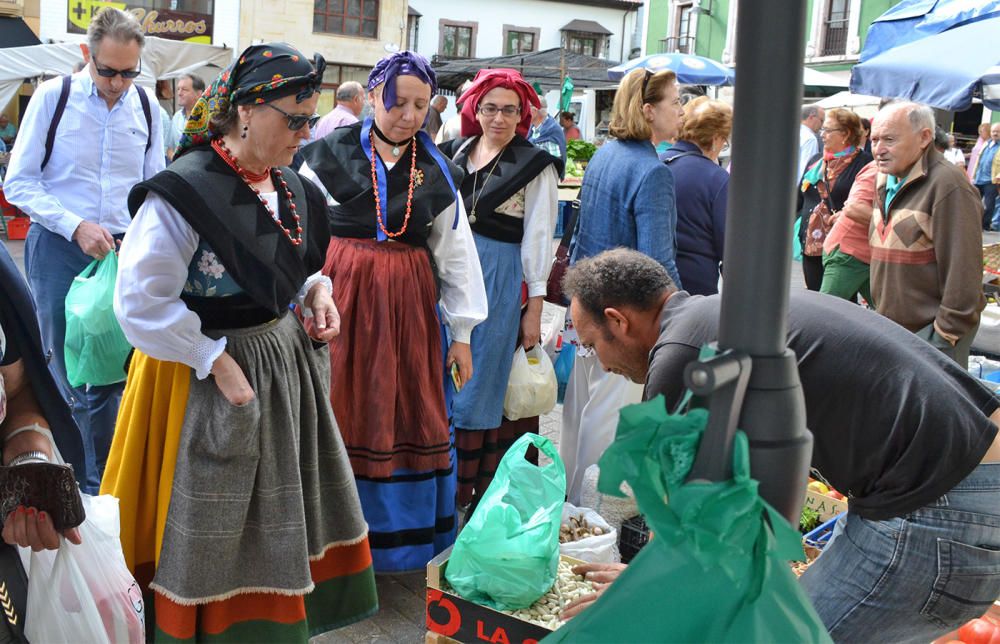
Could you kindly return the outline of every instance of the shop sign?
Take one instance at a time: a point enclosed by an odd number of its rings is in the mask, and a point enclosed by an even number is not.
[[[156,1],[116,2],[104,0],[68,0],[67,29],[68,33],[85,34],[92,19],[100,9],[110,6],[132,13],[142,25],[146,35],[160,37],[168,39],[211,44],[213,23],[213,16],[210,14],[155,8]]]

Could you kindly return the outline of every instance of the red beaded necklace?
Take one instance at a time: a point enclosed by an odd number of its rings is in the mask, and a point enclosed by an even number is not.
[[[405,234],[411,214],[413,194],[417,170],[416,157],[416,138],[411,139],[411,167],[409,175],[409,182],[405,216],[401,229],[394,233],[387,230],[383,221],[376,167],[376,151],[374,139],[374,132],[369,132],[371,143],[371,178],[373,186],[377,218],[377,223],[382,232],[389,238],[395,238]]]
[[[256,195],[277,226],[281,229],[292,244],[296,246],[301,245],[303,229],[300,224],[300,217],[297,213],[292,193],[283,177],[281,169],[273,169],[287,198],[289,206],[295,225],[295,238],[291,232],[281,221],[276,211],[272,209],[268,202],[261,194],[260,190],[253,185],[265,181],[269,176],[271,171],[270,167],[260,174],[253,174],[240,167],[236,156],[232,154],[221,138],[214,138],[211,145],[219,155],[244,181]]]

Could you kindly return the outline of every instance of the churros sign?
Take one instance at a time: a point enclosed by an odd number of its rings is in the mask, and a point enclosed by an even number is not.
[[[211,44],[213,20],[211,13],[201,13],[159,8],[152,6],[161,3],[153,2],[112,2],[104,0],[68,0],[67,31],[71,33],[86,33],[91,20],[104,7],[112,7],[132,13],[140,23],[147,35],[170,39]],[[207,5],[211,11],[211,1]]]

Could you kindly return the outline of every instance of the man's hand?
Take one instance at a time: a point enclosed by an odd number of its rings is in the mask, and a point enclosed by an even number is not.
[[[627,564],[613,563],[587,563],[573,568],[572,573],[583,576],[595,586],[595,592],[578,598],[565,607],[561,615],[562,619],[567,620],[577,615],[596,601],[627,567]]]
[[[2,536],[6,543],[23,547],[29,547],[36,552],[45,549],[53,550],[58,548],[60,544],[60,533],[55,530],[51,517],[47,513],[39,511],[32,507],[18,506],[15,510],[11,511],[4,520]],[[78,529],[74,528],[63,532],[62,536],[72,543],[78,545],[83,542]]]
[[[86,221],[82,221],[75,230],[72,240],[78,244],[85,254],[95,259],[102,260],[115,246],[115,241],[110,232],[98,224]]]
[[[450,345],[446,359],[446,368],[450,370],[452,363],[458,363],[459,375],[463,386],[470,381],[473,375],[473,368],[471,350],[470,344],[454,341]]]
[[[305,300],[305,306],[311,310],[313,315],[313,323],[307,327],[312,338],[320,342],[329,342],[340,333],[340,316],[326,283],[317,281],[310,289]]]
[[[243,406],[254,400],[255,394],[240,366],[227,352],[223,352],[214,362],[211,371],[215,379],[216,385],[225,398],[234,406]]]
[[[527,306],[521,320],[521,343],[524,349],[528,351],[539,343],[541,339],[541,317],[543,306],[543,298],[540,296],[528,298]]]

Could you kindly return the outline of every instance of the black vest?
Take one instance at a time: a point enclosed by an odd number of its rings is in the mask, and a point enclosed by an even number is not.
[[[500,206],[534,179],[549,165],[557,165],[557,159],[517,134],[497,158],[492,159],[474,173],[468,174],[460,186],[471,228],[474,232],[499,241],[519,244],[523,239],[525,219],[495,212]],[[439,148],[462,169],[467,168],[469,154],[476,144],[475,140],[464,137],[443,143]]]
[[[303,155],[308,166],[318,177],[338,205],[328,208],[330,232],[335,237],[373,239],[377,237],[377,224],[370,158],[365,156],[360,139],[362,123],[336,129],[330,134],[304,148]],[[432,155],[418,143],[416,156],[417,174],[415,179],[410,219],[406,232],[395,240],[419,247],[425,247],[436,216],[454,217],[454,194]],[[387,171],[387,195],[379,195],[387,221],[382,222],[389,233],[401,230],[405,216],[412,156],[411,149],[407,148],[393,167]],[[456,186],[461,182],[462,171],[449,162],[449,168]],[[383,162],[376,155],[376,163]]]
[[[159,194],[179,212],[200,237],[210,245],[229,274],[245,293],[228,297],[202,297],[185,294],[180,297],[202,320],[203,329],[245,328],[282,316],[309,276],[323,267],[329,235],[324,219],[325,201],[320,190],[288,168],[280,169],[293,198],[303,231],[301,245],[295,246],[278,227],[256,194],[219,156],[210,146],[200,146],[189,151],[156,176],[133,187],[127,200],[133,217],[150,191]],[[295,232],[295,223],[278,177],[271,175],[278,192],[279,216],[284,226]]]

